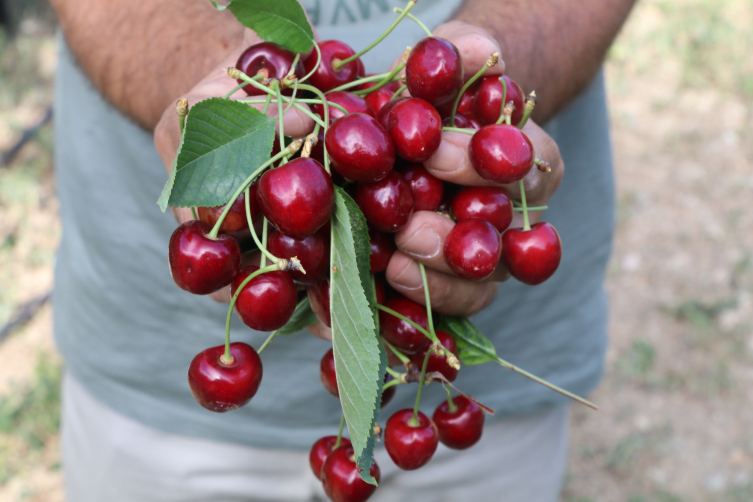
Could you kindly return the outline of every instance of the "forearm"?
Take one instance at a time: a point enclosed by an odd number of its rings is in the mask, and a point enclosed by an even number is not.
[[[50,0],[59,18],[66,40],[86,74],[105,97],[119,109],[146,129],[153,129],[165,108],[199,81],[243,40],[243,29],[230,12],[218,12],[207,0],[164,0],[157,2],[138,2],[118,0]]]
[[[533,117],[540,122],[545,122],[577,96],[592,79],[600,67],[608,49],[628,15],[635,0],[582,0],[575,2],[571,0],[467,0],[456,14],[455,19],[479,26],[490,32],[499,41],[508,74],[519,83],[526,93],[535,90],[540,99]]]

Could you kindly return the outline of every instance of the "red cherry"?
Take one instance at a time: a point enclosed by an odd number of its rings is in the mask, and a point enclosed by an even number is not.
[[[322,467],[330,453],[335,449],[334,447],[337,441],[337,436],[325,436],[315,442],[310,451],[309,460],[312,471],[317,478],[317,479],[321,479]],[[347,446],[351,445],[351,441],[343,436],[341,439],[341,446]]]
[[[468,118],[475,117],[473,110],[474,100],[478,84],[478,82],[468,88],[462,95],[456,111],[456,117],[458,113]],[[452,110],[454,104],[455,96],[454,98],[444,105],[437,107],[437,111],[439,112],[441,117],[445,118],[451,116]]]
[[[444,189],[444,183],[440,180],[429,173],[423,165],[419,164],[412,164],[406,169],[402,171],[402,175],[409,184],[412,190],[414,197],[414,211],[436,211],[442,201]]]
[[[365,502],[373,494],[377,487],[362,480],[356,466],[353,447],[349,445],[344,445],[334,450],[327,458],[323,465],[321,474],[324,491],[333,502]],[[378,465],[373,461],[369,472],[378,483],[381,477]]]
[[[241,252],[237,241],[232,237],[225,235],[219,235],[215,241],[206,235],[212,230],[207,224],[196,219],[182,224],[172,234],[169,244],[169,263],[172,276],[176,284],[182,289],[197,295],[205,295],[216,291],[230,283],[237,274],[241,264]]]
[[[480,281],[490,276],[498,265],[502,251],[502,239],[499,233],[492,224],[485,220],[475,218],[458,222],[447,235],[443,249],[445,261],[451,270],[460,277],[470,281]]]
[[[306,287],[312,310],[319,320],[328,327],[331,327],[330,298],[329,289],[329,281],[326,280]]]
[[[434,354],[432,346],[429,346],[419,353],[411,356],[411,360],[418,368],[422,368],[423,363],[425,356],[428,351],[432,351],[427,364],[427,373],[436,372],[440,372],[451,382],[457,379],[458,371],[450,366],[447,362],[446,357],[440,357]],[[443,331],[437,330],[436,335],[444,347],[456,356],[458,356],[457,348],[454,339],[447,333]]]
[[[388,124],[389,116],[391,112],[395,105],[399,103],[408,99],[404,97],[398,97],[384,104],[377,113],[375,118],[380,125],[387,131],[388,129]]]
[[[392,140],[389,136],[373,117],[364,114],[354,113],[340,118],[330,126],[325,136],[325,142],[332,164],[341,175],[348,179],[361,182],[372,182],[381,180],[392,170],[395,159],[395,152]]]
[[[440,441],[449,448],[456,449],[466,449],[472,446],[481,438],[485,418],[483,410],[475,403],[464,396],[453,397],[453,404],[458,408],[452,413],[446,400],[437,407],[433,415],[433,420],[437,428]]]
[[[389,102],[396,91],[383,87],[376,91],[372,92],[365,97],[366,101],[371,107],[375,113],[375,115]]]
[[[243,52],[235,67],[250,77],[254,77],[261,72],[265,78],[283,79],[289,72],[295,58],[295,54],[279,45],[271,42],[263,42],[251,46]],[[246,85],[243,90],[249,95],[267,95],[265,92],[251,85]],[[303,64],[297,62],[294,73],[299,79],[304,76]],[[288,96],[292,95],[293,89],[288,87],[281,92]],[[239,79],[238,84],[245,83]]]
[[[502,111],[502,101],[503,87],[499,80],[499,76],[490,76],[483,78],[475,94],[473,110],[475,115],[483,125],[495,124],[498,120]],[[520,122],[524,113],[524,108],[525,96],[522,90],[518,84],[507,76],[503,77],[507,85],[506,103],[512,101],[515,107],[511,117],[511,122],[513,126],[517,126]]]
[[[460,191],[453,201],[451,207],[452,213],[457,221],[461,221],[473,218],[478,218],[488,221],[500,232],[504,232],[511,223],[513,216],[513,206],[506,190],[502,188],[490,187],[467,187]]]
[[[438,433],[435,425],[426,415],[419,411],[417,415],[419,425],[414,427],[408,424],[413,416],[413,409],[403,409],[392,415],[386,423],[384,434],[384,443],[389,455],[398,467],[405,470],[415,470],[426,464],[432,457],[438,447]]]
[[[324,387],[329,393],[338,398],[339,398],[339,394],[336,376],[334,356],[333,350],[331,347],[322,358],[320,364],[320,378]]]
[[[469,147],[469,156],[472,164],[477,173],[484,179],[501,184],[509,184],[523,179],[534,165],[534,150],[533,145],[527,135],[514,126],[502,125],[490,125],[482,128],[473,135]]]
[[[447,182],[444,182],[444,194],[443,199],[437,211],[443,213],[447,214],[449,216],[451,204],[456,196],[461,190],[463,188],[462,186]]]
[[[402,100],[391,108],[389,114],[387,131],[392,139],[397,153],[403,158],[412,162],[423,162],[429,159],[440,146],[442,135],[442,121],[437,111],[426,101],[414,98]]]
[[[288,259],[297,257],[306,273],[292,270],[288,272],[294,280],[302,284],[312,284],[323,280],[329,277],[329,233],[322,228],[314,234],[304,239],[295,239],[278,232],[273,233],[268,239],[267,248],[275,257]]]
[[[262,363],[256,351],[249,345],[239,342],[230,343],[230,354],[233,360],[227,365],[221,359],[225,352],[225,345],[209,348],[196,355],[190,364],[188,371],[188,383],[194,397],[199,404],[210,411],[219,412],[225,412],[237,409],[247,404],[257,391],[261,381],[263,372]]]
[[[476,119],[472,118],[468,118],[461,113],[457,113],[455,117],[455,123],[454,127],[460,128],[469,129],[479,130],[481,127],[480,123]],[[444,127],[450,127],[451,117],[445,117],[442,121]]]
[[[560,237],[555,229],[551,224],[544,222],[533,224],[529,232],[522,229],[508,229],[503,236],[503,249],[502,258],[504,263],[512,276],[524,283],[530,285],[536,285],[542,283],[551,277],[556,271],[561,261],[562,249]]]
[[[399,173],[392,171],[383,179],[373,183],[360,183],[356,189],[355,200],[370,225],[379,231],[391,233],[398,232],[406,226],[413,212],[414,206],[414,197],[409,185]]]
[[[266,171],[259,180],[258,198],[262,212],[273,225],[284,234],[299,239],[303,239],[313,234],[330,219],[334,206],[334,188],[331,178],[319,163],[309,158],[298,158],[280,167]]]
[[[355,51],[345,43],[335,40],[327,40],[319,44],[322,57],[320,66],[312,75],[309,80],[312,85],[325,93],[335,88],[351,82],[365,75],[363,64],[359,58],[347,64],[336,70],[333,65],[336,61],[342,61],[354,55]],[[304,62],[305,74],[311,73],[319,60],[315,53]]]
[[[464,75],[462,59],[459,50],[451,43],[443,38],[435,37],[426,37],[417,43],[411,51],[407,60],[405,70],[407,89],[413,97],[425,100],[433,106],[437,107],[454,100],[462,87],[464,82]]]
[[[221,226],[219,232],[224,234],[237,232],[248,228],[248,225],[245,208],[245,195],[243,192],[232,205]],[[224,205],[213,207],[198,207],[197,211],[199,219],[213,228],[226,206]],[[261,211],[258,205],[257,196],[257,184],[255,181],[250,187],[250,209],[252,220],[255,221],[261,216]]]
[[[384,284],[384,279],[380,276],[375,276],[375,292],[376,300],[377,304],[381,304],[383,305],[386,298],[386,288]]]
[[[373,229],[369,229],[370,245],[371,250],[370,261],[370,272],[373,274],[384,272],[386,270],[393,253],[396,249],[393,236]]]
[[[297,292],[292,279],[288,273],[280,271],[273,271],[258,275],[244,286],[235,303],[235,311],[246,325],[255,330],[262,331],[272,331],[283,327],[291,317],[297,304]],[[260,267],[251,265],[243,268],[233,282],[231,288],[233,295],[244,280]]]
[[[337,91],[326,94],[327,101],[341,106],[349,113],[363,113],[368,115],[374,117],[375,113],[373,109],[365,99],[353,93],[342,91]],[[329,110],[330,123],[346,115],[340,110],[334,107],[330,107]],[[324,107],[320,104],[312,104],[311,111],[317,114],[323,119],[324,117]]]
[[[405,353],[418,353],[430,344],[430,339],[410,324],[384,311],[379,311],[379,317],[381,329],[386,340]],[[404,297],[398,296],[387,301],[384,305],[407,318],[423,328],[428,330],[428,321],[426,307]]]

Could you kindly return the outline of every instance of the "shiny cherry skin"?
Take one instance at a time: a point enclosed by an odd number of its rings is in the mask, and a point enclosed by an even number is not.
[[[310,450],[309,459],[311,469],[317,479],[321,479],[322,467],[330,453],[334,451],[337,440],[337,436],[325,436],[316,441]],[[342,437],[341,440],[341,446],[350,446],[351,442],[348,438]]]
[[[188,383],[194,397],[199,404],[208,410],[221,413],[237,409],[247,404],[256,393],[262,379],[262,363],[256,351],[250,346],[241,342],[230,343],[230,354],[233,360],[226,364],[222,359],[225,352],[225,346],[221,345],[204,350],[194,357],[189,366],[188,373]]]
[[[386,131],[388,130],[388,126],[389,116],[394,106],[403,101],[409,99],[404,97],[399,97],[389,101],[383,105],[377,113],[375,117],[377,121],[384,129]]]
[[[451,270],[461,278],[471,281],[480,281],[490,276],[498,265],[503,248],[501,236],[490,222],[477,218],[459,221],[447,235],[443,249],[445,261]]]
[[[288,74],[295,58],[295,54],[279,45],[271,42],[263,42],[251,46],[242,53],[235,67],[250,77],[255,77],[258,73],[262,73],[265,79],[270,78],[282,79]],[[265,92],[251,85],[247,85],[243,88],[247,95],[267,95]],[[303,64],[298,62],[293,73],[300,79],[304,76]],[[288,96],[292,95],[293,89],[288,87],[281,92]],[[243,80],[238,79],[239,84],[244,83]]]
[[[371,251],[370,260],[370,272],[373,274],[384,272],[386,270],[392,256],[396,250],[396,246],[392,235],[369,228],[370,246]]]
[[[395,92],[390,89],[381,88],[376,91],[372,92],[365,97],[366,101],[374,111],[375,115],[390,101]]]
[[[455,123],[454,127],[466,129],[470,129],[479,130],[481,127],[480,123],[474,118],[468,118],[464,115],[458,112],[455,117]],[[450,127],[450,121],[451,117],[445,117],[442,122],[444,127]]]
[[[417,43],[411,51],[407,60],[405,70],[407,89],[413,97],[425,100],[435,108],[454,100],[462,87],[464,82],[464,74],[462,58],[458,49],[448,40],[438,37],[426,37]]]
[[[241,194],[232,205],[221,226],[219,232],[223,234],[228,234],[248,229],[248,222],[245,209],[245,193]],[[224,205],[213,207],[197,207],[197,214],[199,219],[207,224],[211,227],[215,225],[226,206]],[[257,196],[257,184],[255,181],[250,187],[250,203],[249,203],[252,221],[257,221],[261,215],[261,211],[258,205]]]
[[[461,114],[467,118],[475,118],[473,110],[475,96],[478,85],[476,83],[464,91],[464,92],[458,105],[456,112]],[[454,96],[453,99],[444,105],[437,107],[437,111],[439,112],[441,117],[445,118],[451,116],[453,105],[454,107]]]
[[[405,353],[412,354],[420,352],[430,344],[430,340],[421,332],[406,322],[386,312],[379,310],[379,317],[382,333],[387,341]],[[428,321],[426,307],[402,296],[397,296],[387,301],[384,305],[407,318],[428,331]]]
[[[303,239],[295,239],[278,232],[273,233],[268,239],[267,248],[275,257],[288,259],[297,257],[306,273],[292,270],[288,272],[295,281],[302,284],[313,284],[329,277],[329,233],[322,228],[314,234]]]
[[[432,351],[427,364],[427,373],[436,372],[440,373],[451,382],[456,379],[459,371],[451,367],[447,362],[446,357],[440,357],[434,354],[431,345],[419,353],[411,356],[411,360],[418,368],[422,368],[423,363],[425,356],[428,351]],[[451,335],[441,330],[437,330],[436,334],[439,340],[446,349],[456,356],[458,356],[458,352],[456,344]]]
[[[258,198],[262,212],[277,229],[284,234],[297,239],[303,239],[312,235],[330,219],[334,206],[334,186],[329,175],[318,162],[310,158],[297,158],[280,167],[266,171],[259,180]]]
[[[483,127],[472,136],[468,150],[471,163],[478,174],[484,179],[501,184],[509,184],[523,179],[533,167],[535,158],[533,145],[527,135],[514,126],[494,124]]]
[[[464,187],[456,196],[451,205],[452,214],[458,222],[473,218],[479,218],[490,222],[500,233],[505,231],[509,226],[513,217],[513,207],[512,202],[506,190],[498,187]]]
[[[356,466],[353,447],[349,445],[344,445],[334,450],[326,459],[322,468],[321,477],[325,493],[334,502],[365,502],[373,494],[377,487],[362,480]],[[372,477],[379,482],[381,478],[380,470],[377,464],[373,461],[369,471]]]
[[[423,162],[429,159],[440,146],[442,135],[442,121],[437,111],[426,101],[415,98],[410,98],[397,103],[389,112],[387,131],[392,139],[397,153],[401,157],[412,162]]]
[[[370,104],[364,98],[352,93],[344,91],[336,91],[326,94],[327,101],[341,106],[349,113],[363,113],[373,117],[376,115]],[[330,124],[347,114],[334,107],[330,107],[329,110]],[[320,104],[312,104],[311,111],[317,114],[323,119],[324,117],[324,107]]]
[[[335,62],[344,60],[355,54],[354,50],[345,43],[335,40],[327,40],[319,44],[322,56],[321,63],[318,68],[312,75],[309,80],[312,85],[325,93],[331,90],[353,81],[365,75],[363,63],[359,58],[345,65],[337,70],[333,66]],[[313,54],[304,63],[305,74],[311,73],[318,61],[317,54]]]
[[[502,111],[502,101],[503,87],[499,80],[499,76],[489,76],[482,79],[476,92],[474,100],[473,113],[483,125],[495,124],[498,120]],[[506,76],[503,77],[507,85],[507,90],[506,103],[512,101],[515,107],[511,117],[511,122],[513,126],[517,126],[520,122],[523,116],[524,112],[525,95],[519,85],[513,80]]]
[[[172,234],[169,244],[169,264],[171,273],[175,282],[181,289],[197,295],[206,295],[214,292],[229,284],[235,277],[240,269],[241,259],[241,252],[237,241],[232,237],[225,235],[219,235],[215,241],[206,235],[212,230],[207,224],[198,220],[182,223]]]
[[[436,427],[429,417],[419,411],[417,416],[418,426],[413,427],[409,423],[413,416],[413,409],[403,409],[393,414],[386,423],[384,434],[384,441],[388,454],[396,465],[403,470],[415,470],[425,465],[432,457],[438,447],[438,433]]]
[[[455,411],[450,411],[449,405],[446,400],[437,407],[433,415],[433,420],[437,428],[440,442],[449,448],[461,450],[469,448],[479,441],[482,435],[485,417],[483,410],[475,403],[462,395],[453,398],[453,403],[456,407]]]
[[[319,321],[326,325],[327,327],[331,327],[330,296],[330,291],[329,281],[325,280],[307,287],[307,292],[310,302],[312,310],[317,317]]]
[[[383,179],[373,183],[361,183],[356,187],[355,201],[363,213],[368,223],[375,229],[383,232],[392,233],[400,231],[406,226],[413,212],[414,206],[414,196],[409,184],[399,173],[392,171]]]
[[[511,275],[521,282],[530,285],[541,284],[552,276],[556,271],[560,263],[562,254],[562,247],[560,238],[556,230],[551,224],[544,222],[533,224],[529,232],[519,228],[507,230],[503,237],[503,248],[502,259]]]
[[[252,329],[259,331],[272,331],[283,327],[290,319],[295,309],[297,302],[297,294],[294,282],[288,273],[280,271],[273,271],[258,275],[244,286],[236,301],[235,310],[243,322]],[[233,282],[231,288],[232,295],[236,292],[241,283],[252,273],[259,268],[252,265],[243,268]]]
[[[440,180],[429,173],[427,169],[421,164],[413,164],[402,171],[402,175],[411,187],[414,197],[414,211],[436,211],[441,203],[444,191],[444,183]]]
[[[391,138],[373,117],[360,113],[354,113],[341,117],[329,127],[325,137],[327,151],[330,156],[332,165],[341,175],[350,180],[361,182],[374,182],[384,179],[392,169],[395,161],[395,150]]]
[[[338,398],[339,398],[339,393],[336,376],[333,348],[330,348],[321,359],[320,366],[320,378],[324,387],[329,393]]]

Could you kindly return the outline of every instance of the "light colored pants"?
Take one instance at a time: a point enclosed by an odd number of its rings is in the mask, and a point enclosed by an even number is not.
[[[209,502],[241,501],[309,502],[327,499],[309,467],[308,452],[281,450],[266,450],[181,436],[153,429],[117,413],[96,399],[78,382],[66,374],[63,385],[63,409],[62,440],[67,502]],[[481,441],[469,450],[456,451],[440,446],[432,460],[423,468],[410,472],[401,471],[390,460],[383,448],[377,450],[376,458],[382,473],[382,482],[369,502],[464,502],[554,502],[558,500],[566,466],[569,407],[561,407],[530,416],[505,419],[485,428]]]

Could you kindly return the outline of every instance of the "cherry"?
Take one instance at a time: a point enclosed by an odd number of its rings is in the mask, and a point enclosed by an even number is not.
[[[534,164],[534,150],[533,145],[527,135],[514,126],[502,125],[488,125],[476,132],[471,139],[469,147],[469,157],[474,168],[481,177],[487,180],[502,184],[509,184],[523,179],[528,173]]]
[[[370,272],[373,274],[380,273],[385,271],[393,254],[396,249],[393,236],[389,234],[377,231],[373,229],[369,229],[370,245],[371,252],[370,259]]]
[[[396,392],[396,386],[392,386],[383,390],[380,406],[382,408],[390,403],[394,397]],[[384,384],[386,384],[394,379],[389,373],[385,373]]]
[[[396,91],[383,87],[367,95],[365,99],[366,101],[371,107],[376,114],[389,102]]]
[[[536,285],[542,283],[551,277],[556,271],[561,261],[562,249],[560,237],[555,229],[550,223],[540,222],[533,225],[528,232],[521,229],[508,229],[503,236],[503,248],[502,259],[511,275],[521,282],[530,285]]]
[[[256,351],[250,345],[240,342],[230,343],[230,353],[232,360],[226,364],[222,359],[225,352],[225,345],[209,348],[196,355],[189,365],[188,374],[188,383],[194,397],[199,404],[210,411],[219,412],[225,412],[237,409],[247,404],[257,391],[261,381],[263,372],[262,363]]]
[[[474,402],[464,396],[452,397],[452,402],[456,407],[455,411],[450,411],[449,404],[445,401],[437,407],[433,415],[433,420],[437,428],[440,441],[449,448],[456,449],[466,449],[477,443],[482,434],[485,417],[482,409]]]
[[[430,339],[413,326],[395,316],[380,310],[379,315],[381,329],[386,340],[402,351],[410,354],[419,352],[430,344]],[[419,304],[402,296],[398,296],[387,301],[384,305],[407,318],[423,328],[428,330],[428,320],[425,306]]]
[[[401,172],[403,176],[410,186],[414,196],[414,211],[436,211],[442,201],[444,189],[444,184],[442,181],[430,174],[424,166],[420,164],[413,164]]]
[[[291,277],[288,273],[280,271],[273,271],[258,275],[246,284],[236,300],[235,310],[243,322],[252,329],[260,331],[272,331],[283,327],[291,317],[297,304],[297,295],[295,286]],[[233,295],[244,280],[259,268],[252,265],[243,268],[233,282],[231,288]]]
[[[387,132],[391,137],[398,155],[407,160],[414,162],[423,162],[429,159],[440,146],[442,135],[442,121],[437,111],[426,101],[415,98],[409,98],[401,101],[393,106],[389,113]]]
[[[329,393],[338,398],[339,398],[339,393],[336,376],[333,348],[330,348],[321,359],[320,366],[320,378],[324,387]]]
[[[219,232],[224,234],[237,232],[248,228],[248,223],[245,208],[245,195],[243,192],[234,202],[220,227]],[[213,228],[226,206],[224,205],[213,207],[198,207],[197,211],[199,219]],[[258,205],[257,196],[257,183],[255,182],[250,185],[250,209],[252,221],[256,221],[261,215],[261,211]]]
[[[250,77],[255,77],[258,73],[262,73],[265,79],[270,78],[283,79],[289,72],[295,57],[294,53],[275,43],[269,42],[263,42],[251,46],[243,52],[236,64],[236,68]],[[249,84],[243,88],[247,95],[267,95],[267,93]],[[304,65],[298,62],[293,73],[300,79],[304,76]],[[293,92],[293,88],[288,88],[281,92],[289,97]],[[241,84],[245,82],[239,79],[237,83]]]
[[[480,281],[490,276],[498,265],[502,251],[502,239],[499,233],[492,224],[485,220],[474,218],[458,222],[447,235],[443,249],[445,261],[451,270],[460,277],[470,281]]]
[[[266,171],[259,180],[258,196],[261,209],[268,220],[285,235],[299,239],[303,239],[313,234],[329,220],[334,208],[334,188],[331,178],[318,162],[310,158],[298,158],[280,167]]]
[[[309,460],[312,471],[317,478],[317,479],[321,479],[322,467],[330,453],[335,449],[334,447],[337,441],[337,436],[325,436],[315,442],[310,451]],[[341,446],[350,446],[352,441],[342,436],[341,441]]]
[[[413,427],[409,423],[413,416],[413,409],[403,409],[393,414],[386,423],[384,434],[384,441],[388,454],[398,467],[405,470],[415,470],[426,464],[432,457],[438,447],[438,435],[436,426],[425,414],[419,411],[417,415],[418,425]]]
[[[335,169],[343,176],[348,179],[361,182],[373,182],[381,180],[392,170],[395,159],[395,152],[392,140],[386,132],[373,117],[360,113],[354,113],[340,118],[329,127],[325,137],[326,148]]]
[[[334,68],[335,63],[346,59],[354,55],[355,51],[345,43],[335,40],[327,40],[319,44],[321,55],[321,63],[318,68],[311,76],[309,80],[312,85],[325,93],[335,88],[351,82],[365,75],[363,62],[359,58],[343,66],[339,69]],[[305,74],[311,73],[318,61],[317,55],[313,55],[304,62]]]
[[[381,304],[383,305],[386,298],[386,288],[384,283],[384,279],[380,276],[375,276],[375,292],[376,300],[377,304]]]
[[[495,124],[498,120],[502,111],[502,101],[503,87],[499,80],[499,76],[489,76],[482,79],[477,90],[475,95],[473,108],[474,114],[480,121],[483,125]],[[506,103],[513,102],[515,109],[511,116],[511,122],[513,126],[517,126],[520,122],[524,113],[524,108],[525,96],[522,90],[518,84],[507,76],[503,77],[507,85]]]
[[[464,75],[462,59],[459,50],[451,43],[443,38],[435,37],[426,37],[417,43],[411,51],[407,60],[405,70],[407,89],[413,97],[425,100],[433,106],[437,107],[454,100],[462,87],[464,82]]]
[[[241,264],[241,252],[237,241],[232,237],[225,235],[219,235],[215,241],[206,235],[212,230],[207,224],[198,220],[182,223],[172,234],[169,244],[169,265],[172,276],[176,284],[182,289],[197,295],[205,295],[216,291],[230,283],[237,274]]]
[[[456,118],[458,113],[468,118],[475,118],[473,110],[474,100],[478,84],[479,83],[473,83],[475,84],[465,90],[458,104],[456,111]],[[436,108],[442,118],[450,117],[451,115],[454,104],[455,97],[444,105]]]
[[[373,494],[377,487],[362,480],[355,462],[353,446],[345,445],[334,450],[327,458],[322,468],[321,477],[325,493],[334,502],[364,502]],[[380,478],[380,470],[377,464],[373,461],[369,471],[372,477],[379,482]]]
[[[331,322],[329,285],[329,281],[326,280],[306,287],[312,310],[320,322],[324,323],[327,327],[331,327]]]
[[[360,183],[356,189],[355,200],[370,225],[379,231],[391,233],[398,232],[406,226],[413,212],[414,206],[414,197],[410,186],[399,173],[392,171],[383,179],[373,183]]]
[[[460,113],[456,113],[455,119],[455,123],[454,127],[468,129],[472,129],[479,130],[481,127],[480,123],[474,118],[468,118],[464,115]],[[451,126],[450,122],[451,117],[446,117],[442,119],[443,126],[447,127]]]
[[[437,211],[445,214],[449,216],[451,204],[456,196],[461,190],[464,187],[448,182],[444,182],[444,194],[443,199]]]
[[[271,254],[279,258],[289,259],[295,257],[299,260],[305,272],[294,270],[288,272],[294,280],[302,284],[313,284],[329,277],[329,233],[322,228],[314,234],[303,239],[295,239],[278,232],[273,233],[268,239],[267,248]]]
[[[380,125],[387,131],[388,129],[388,124],[389,116],[391,112],[395,105],[399,103],[408,99],[404,97],[399,97],[384,104],[377,113],[375,118]]]
[[[511,200],[506,190],[502,188],[492,187],[466,187],[460,191],[453,201],[451,207],[452,213],[457,221],[461,221],[473,218],[480,218],[489,222],[501,233],[505,231],[512,221],[513,215],[513,208]]]
[[[458,370],[451,367],[447,362],[446,357],[439,357],[433,353],[433,347],[430,345],[422,351],[411,356],[411,360],[418,368],[422,368],[423,363],[425,356],[428,351],[432,351],[427,364],[427,373],[436,372],[440,372],[448,381],[452,382],[457,378]],[[436,333],[438,339],[444,347],[456,356],[458,356],[458,352],[456,344],[451,335],[443,331],[437,330]]]
[[[326,94],[327,101],[341,106],[349,113],[363,113],[368,115],[374,117],[375,113],[369,103],[363,98],[353,93],[342,91],[337,91]],[[330,107],[329,110],[330,124],[347,114],[334,107]],[[320,104],[312,104],[311,111],[317,114],[323,119],[324,117],[324,107]]]

